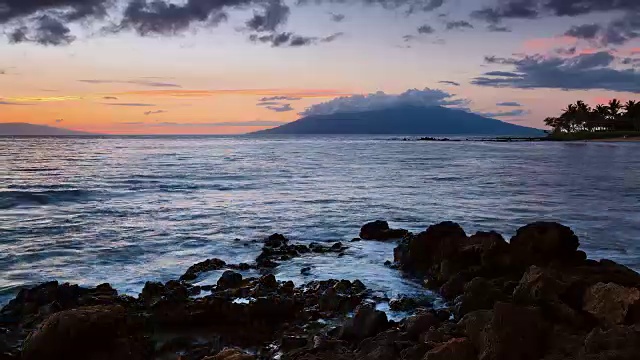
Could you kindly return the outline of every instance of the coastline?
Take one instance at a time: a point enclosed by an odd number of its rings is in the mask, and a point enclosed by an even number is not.
[[[585,141],[592,142],[640,142],[640,136],[636,136],[632,137],[619,137],[615,138],[595,139],[591,139]]]
[[[640,274],[610,260],[588,260],[572,230],[557,223],[541,222],[522,226],[508,242],[497,232],[480,232],[469,236],[458,224],[447,222],[433,225],[419,234],[391,228],[382,220],[363,225],[356,241],[382,241],[396,244],[388,266],[425,285],[425,297],[387,299],[370,290],[359,280],[326,280],[300,284],[278,281],[272,273],[282,262],[311,253],[340,257],[349,244],[337,243],[330,246],[295,244],[279,233],[264,239],[262,251],[252,263],[228,264],[218,259],[207,259],[191,266],[180,278],[166,283],[148,282],[137,297],[121,295],[107,283],[88,288],[53,282],[22,290],[0,313],[0,351],[6,359],[148,359],[241,360],[278,358],[307,360],[386,359],[469,360],[482,359],[574,359],[613,358],[634,359],[640,348]],[[202,284],[197,281],[202,273],[224,270],[216,284]],[[382,304],[406,314],[400,322],[389,320],[386,313],[377,309]],[[257,268],[263,275],[244,279],[240,271]],[[434,307],[433,294],[447,305]]]

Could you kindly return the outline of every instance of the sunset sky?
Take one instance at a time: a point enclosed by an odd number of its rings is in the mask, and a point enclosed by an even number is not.
[[[348,99],[331,102],[333,98],[355,96],[355,100],[369,104],[392,99],[410,89],[418,89],[416,97],[442,90],[433,104],[449,104],[514,123],[542,128],[544,117],[555,115],[568,103],[580,99],[595,104],[616,97],[625,100],[640,97],[640,0],[171,0],[0,0],[0,122],[27,122],[101,133],[241,133],[271,127],[328,109],[339,109]]]

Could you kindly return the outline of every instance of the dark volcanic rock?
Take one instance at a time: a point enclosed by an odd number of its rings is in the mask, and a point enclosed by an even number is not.
[[[431,312],[427,312],[425,313],[411,316],[404,319],[403,324],[403,330],[409,334],[409,336],[415,339],[421,334],[427,331],[432,327],[439,325],[440,321],[436,315]]]
[[[265,246],[272,247],[279,247],[288,243],[289,240],[283,235],[281,234],[275,233],[267,238],[265,241]]]
[[[570,262],[575,260],[579,241],[577,237],[571,229],[558,223],[550,222],[537,222],[525,226],[518,229],[516,235],[512,238],[510,242],[515,262],[523,266],[548,264],[553,261]]]
[[[456,314],[458,318],[462,318],[466,314],[475,310],[492,309],[497,301],[506,300],[506,295],[501,290],[496,288],[493,284],[486,279],[482,278],[475,278],[465,285],[463,295],[456,299]]]
[[[124,308],[117,306],[95,306],[64,311],[54,314],[46,320],[26,339],[23,349],[23,360],[35,360],[48,359],[52,360],[81,359],[145,359],[148,352],[148,344],[133,330],[132,323]]]
[[[469,340],[465,338],[455,338],[438,346],[426,353],[424,360],[476,360],[475,349]]]
[[[239,287],[242,283],[243,278],[242,275],[233,271],[227,270],[222,274],[217,283],[218,288],[222,289],[226,289],[235,288]]]
[[[597,283],[586,290],[583,309],[594,316],[604,324],[609,325],[614,325],[623,323],[631,306],[640,300],[640,290],[636,288],[627,288],[617,284],[611,283]]]
[[[598,328],[593,329],[584,342],[584,350],[580,355],[580,360],[637,360],[640,356],[640,330],[629,327],[618,326],[605,330]]]
[[[406,229],[391,229],[386,221],[377,220],[366,224],[361,228],[359,236],[361,239],[368,240],[381,240],[400,239],[409,233]]]
[[[386,314],[384,312],[376,310],[371,306],[365,305],[361,305],[356,310],[354,317],[349,319],[343,326],[342,331],[340,335],[340,339],[351,341],[360,341],[369,337],[371,337],[387,329],[389,325]]]
[[[188,268],[184,275],[181,276],[180,279],[181,280],[187,281],[196,279],[199,274],[210,271],[219,270],[225,267],[226,263],[219,259],[215,258],[213,259],[208,259],[199,263],[195,264]]]

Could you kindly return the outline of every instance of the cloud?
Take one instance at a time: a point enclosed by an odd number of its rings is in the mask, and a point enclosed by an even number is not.
[[[475,27],[470,23],[466,21],[462,20],[463,21],[451,21],[446,23],[446,29],[449,30],[453,30],[457,29],[461,30],[466,28],[470,28],[471,29]]]
[[[449,85],[456,86],[460,86],[460,83],[452,81],[439,81],[438,83]]]
[[[622,69],[610,67],[616,59],[612,54],[604,51],[591,54],[582,54],[567,58],[547,57],[539,55],[527,56],[520,58],[508,58],[484,57],[490,63],[515,66],[515,71],[509,72],[507,76],[495,76],[487,75],[474,78],[471,83],[480,86],[521,88],[525,89],[540,88],[553,88],[567,90],[582,90],[597,89],[626,92],[640,93],[640,72],[633,69]]]
[[[517,110],[498,112],[478,113],[478,114],[489,118],[506,117],[517,117],[525,115],[530,114],[530,110],[517,109],[519,110]]]
[[[10,105],[23,106],[27,106],[32,105],[34,104],[24,103],[8,101],[5,101],[1,99],[0,100],[0,105]]]
[[[108,100],[118,100],[118,97],[112,96],[105,96],[101,99]]]
[[[345,34],[341,32],[335,33],[325,37],[320,38],[316,37],[310,37],[297,35],[289,32],[285,32],[281,33],[274,33],[263,35],[253,34],[249,36],[249,40],[253,42],[268,43],[273,47],[298,47],[317,44],[320,42],[322,43],[326,43],[334,41]]]
[[[220,126],[241,127],[257,127],[278,126],[287,122],[262,120],[252,120],[250,121],[242,121],[234,122],[230,121],[222,122],[205,122],[201,123],[191,122],[156,122],[152,123],[140,122],[123,122],[117,123],[123,125],[143,125],[146,127],[216,127]]]
[[[260,32],[264,31],[273,32],[282,24],[286,22],[290,13],[290,8],[285,4],[279,0],[270,0],[265,6],[263,11],[259,13],[254,13],[254,16],[249,20],[246,23],[247,28],[251,30]]]
[[[482,75],[489,76],[509,77],[521,77],[521,74],[517,73],[501,71],[492,71],[490,72],[485,73]]]
[[[128,84],[144,86],[153,87],[162,87],[179,88],[183,88],[179,84],[160,82],[145,80],[130,80],[126,81],[118,80],[113,80],[91,79],[86,79],[84,80],[77,80],[80,82],[92,84]]]
[[[516,102],[500,102],[502,103],[497,103],[496,106],[511,107],[521,107],[522,105],[520,103]]]
[[[271,97],[263,97],[259,99],[260,102],[275,101],[279,101],[283,100],[288,101],[294,101],[301,100],[301,98],[300,97],[288,96],[273,96]]]
[[[279,105],[272,105],[266,106],[266,108],[275,112],[286,112],[295,110],[290,106],[292,105],[289,104],[283,104]]]
[[[474,18],[484,20],[491,23],[498,23],[506,19],[534,19],[549,16],[575,16],[598,12],[602,12],[621,11],[626,12],[640,9],[640,2],[633,0],[499,0],[495,6],[491,7],[485,7],[479,10],[472,12],[471,16]]]
[[[503,26],[496,24],[492,23],[487,26],[487,30],[490,32],[512,32],[512,31],[509,27]]]
[[[419,27],[418,26],[417,32],[420,34],[431,34],[435,32],[435,29],[431,26],[426,24]]]
[[[8,34],[10,43],[31,42],[47,46],[51,45],[54,46],[67,45],[74,41],[76,37],[70,34],[71,30],[58,19],[47,15],[42,15],[33,21],[32,27],[22,26],[16,28]]]
[[[133,107],[151,107],[156,106],[155,104],[139,103],[105,103],[104,105],[114,106]]]
[[[55,123],[61,123],[65,120],[63,119],[55,119],[55,121],[54,119]]]
[[[590,24],[575,26],[569,29],[565,34],[580,39],[588,40],[593,46],[601,47],[606,47],[612,45],[622,45],[634,39],[640,38],[640,5],[639,10],[634,12],[625,14],[621,17],[615,19],[606,25],[594,24]]]
[[[157,110],[155,111],[148,111],[144,112],[145,117],[146,116],[158,114],[167,113],[167,111],[163,110]]]
[[[455,98],[455,95],[441,90],[425,88],[424,90],[412,89],[400,94],[387,94],[382,91],[365,95],[354,95],[345,97],[341,97],[325,102],[311,106],[299,114],[305,116],[355,112],[384,109],[399,106],[453,106],[460,107],[468,104],[468,100]]]
[[[565,32],[565,36],[569,36],[578,38],[583,39],[594,39],[596,36],[602,29],[601,25],[597,24],[586,24],[584,25],[574,26]]]
[[[345,35],[343,32],[339,32],[335,33],[320,39],[320,42],[329,43],[327,42],[332,42],[341,37]]]
[[[343,14],[340,14],[329,12],[330,17],[333,22],[342,22],[347,17]]]

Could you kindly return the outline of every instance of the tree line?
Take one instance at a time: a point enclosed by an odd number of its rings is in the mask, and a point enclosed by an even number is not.
[[[552,128],[554,133],[596,132],[601,132],[614,131],[618,132],[631,131],[640,131],[640,102],[630,100],[623,105],[618,99],[614,99],[605,105],[598,105],[593,108],[582,101],[578,101],[574,104],[570,104],[559,117],[548,117],[544,121],[546,125]]]

